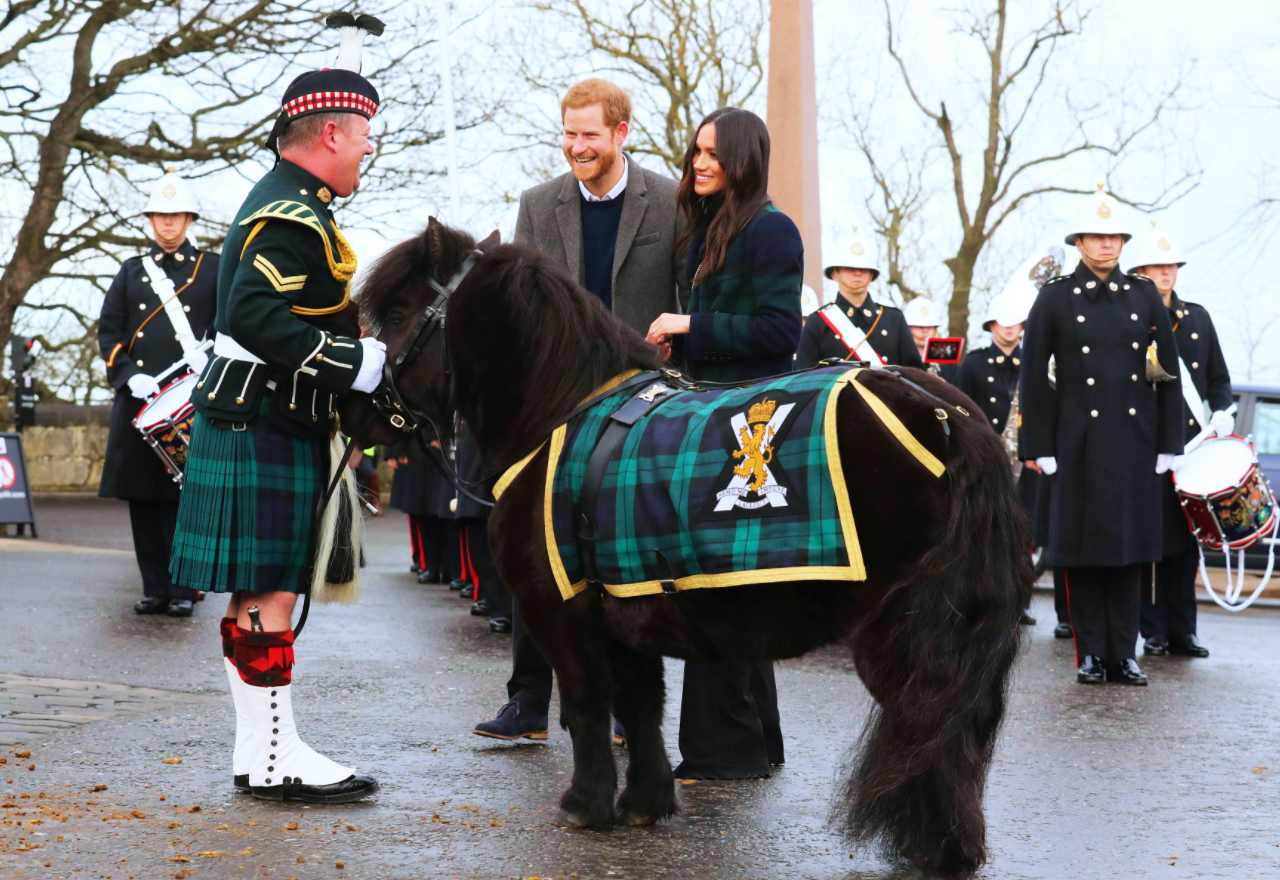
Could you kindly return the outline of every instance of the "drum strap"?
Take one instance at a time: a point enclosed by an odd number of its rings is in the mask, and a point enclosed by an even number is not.
[[[164,310],[174,330],[184,353],[188,353],[198,347],[199,343],[195,337],[188,319],[179,300],[175,286],[173,281],[155,268],[148,273],[151,277],[150,286],[160,299]]]
[[[1198,393],[1191,378],[1191,373],[1187,368],[1185,361],[1179,356],[1180,382],[1184,399],[1190,409],[1198,427],[1202,430],[1206,427],[1203,402]]]
[[[818,315],[837,337],[859,360],[868,362],[873,370],[883,368],[885,362],[868,342],[869,333],[862,333],[849,319],[838,303],[832,303],[818,311]]]

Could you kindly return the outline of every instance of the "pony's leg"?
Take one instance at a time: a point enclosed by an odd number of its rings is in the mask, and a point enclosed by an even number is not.
[[[661,731],[665,698],[664,669],[661,657],[644,654],[615,643],[611,653],[611,664],[615,686],[614,712],[626,730],[629,759],[625,789],[618,802],[619,822],[635,825],[650,825],[670,817],[677,812],[673,773]]]
[[[574,826],[607,829],[615,823],[614,800],[617,787],[617,772],[612,750],[612,730],[610,715],[613,694],[607,654],[600,645],[586,646],[583,642],[597,642],[597,638],[589,629],[579,628],[559,634],[555,642],[544,638],[543,643],[557,645],[548,658],[556,672],[561,701],[561,725],[569,730],[573,744],[574,772],[570,786],[563,794],[560,803],[564,823]]]

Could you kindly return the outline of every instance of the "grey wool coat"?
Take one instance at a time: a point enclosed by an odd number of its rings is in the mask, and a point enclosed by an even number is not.
[[[614,314],[643,335],[661,312],[682,313],[688,305],[689,289],[684,271],[685,253],[676,253],[675,244],[680,227],[676,205],[677,181],[641,167],[628,155],[629,170],[613,263],[612,294]],[[529,245],[566,268],[581,285],[584,274],[580,201],[582,197],[576,178],[569,172],[521,193],[515,236],[516,243]]]

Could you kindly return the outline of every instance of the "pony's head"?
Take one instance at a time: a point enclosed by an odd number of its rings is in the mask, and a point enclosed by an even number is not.
[[[396,356],[407,346],[421,316],[438,296],[429,281],[445,284],[477,246],[475,240],[465,232],[445,226],[432,217],[422,233],[395,246],[378,258],[362,281],[357,299],[361,325],[387,346],[388,362],[394,364]],[[437,328],[415,359],[405,364],[396,379],[397,388],[413,390],[404,396],[407,402],[447,433],[452,423],[449,380],[446,367],[444,334]],[[352,393],[345,396],[340,406],[341,425],[354,434],[360,446],[397,444],[406,436],[373,407],[371,394]],[[484,247],[498,243],[496,231],[483,243]]]

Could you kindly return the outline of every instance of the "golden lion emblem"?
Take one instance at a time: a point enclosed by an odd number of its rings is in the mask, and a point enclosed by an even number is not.
[[[748,412],[747,423],[739,429],[741,448],[732,453],[733,458],[742,460],[734,468],[734,475],[751,479],[747,489],[756,493],[767,483],[768,475],[766,467],[773,459],[772,442],[776,432],[768,423],[776,409],[776,402],[766,398],[751,406]]]

